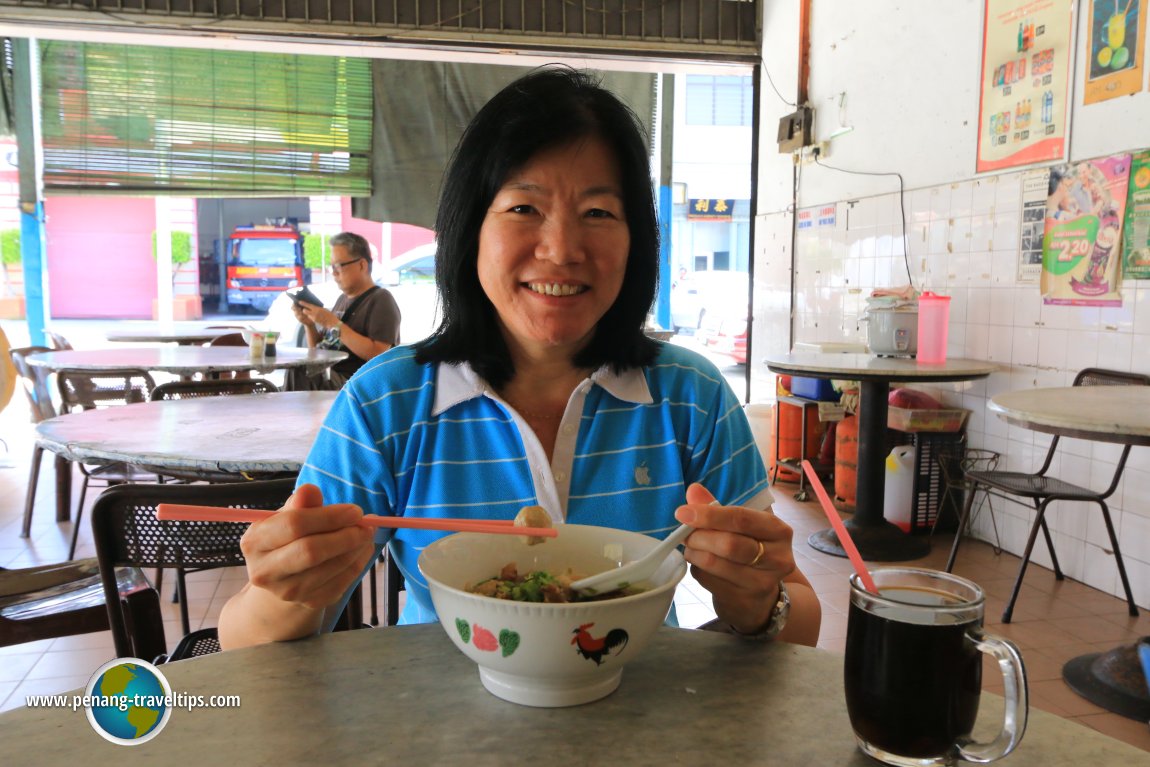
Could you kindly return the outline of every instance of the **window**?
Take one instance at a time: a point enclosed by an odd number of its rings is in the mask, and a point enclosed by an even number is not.
[[[752,78],[748,76],[711,76],[687,75],[686,86],[686,120],[688,125],[751,126],[753,101]]]
[[[370,194],[372,103],[370,62],[366,59],[48,41],[41,43],[42,117],[46,191],[58,193],[101,192],[203,196]]]

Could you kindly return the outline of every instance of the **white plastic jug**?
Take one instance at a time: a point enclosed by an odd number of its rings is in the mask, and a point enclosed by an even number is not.
[[[913,482],[915,467],[915,446],[896,446],[886,459],[884,505],[884,516],[886,520],[896,525],[905,532],[909,532],[911,523],[913,496]]]

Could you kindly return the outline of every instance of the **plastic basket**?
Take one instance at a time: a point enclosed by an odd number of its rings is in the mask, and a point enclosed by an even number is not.
[[[971,411],[964,409],[908,409],[891,406],[888,409],[888,427],[900,431],[913,433],[922,432],[960,432]]]

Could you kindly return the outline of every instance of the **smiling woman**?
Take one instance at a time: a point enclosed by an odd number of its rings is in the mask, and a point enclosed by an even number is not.
[[[663,538],[681,522],[694,526],[684,552],[722,621],[740,634],[815,643],[819,624],[818,602],[792,557],[790,528],[768,511],[772,499],[761,459],[741,405],[715,366],[693,351],[652,340],[643,331],[658,283],[659,241],[646,147],[638,119],[620,100],[585,73],[559,67],[539,70],[507,86],[481,109],[467,129],[445,174],[437,221],[437,285],[444,318],[430,338],[377,356],[349,381],[329,413],[300,477],[304,484],[284,514],[251,528],[248,588],[230,602],[220,622],[225,646],[292,638],[316,630],[372,559],[371,538],[361,534],[355,507],[373,514],[511,519],[523,505],[539,505],[553,521],[623,529]],[[408,598],[400,623],[427,622],[437,617],[416,559],[438,535],[403,528],[375,545],[387,544],[408,585]]]

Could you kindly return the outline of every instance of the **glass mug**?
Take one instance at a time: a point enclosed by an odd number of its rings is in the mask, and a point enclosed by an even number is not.
[[[944,572],[915,568],[890,567],[871,571],[880,595],[867,592],[857,574],[852,575],[844,676],[848,713],[860,750],[881,761],[902,767],[954,764],[957,760],[986,763],[1008,755],[1020,742],[1026,727],[1028,708],[1026,679],[1021,654],[1012,642],[982,633],[985,599],[980,587],[966,579]],[[983,652],[995,658],[1004,678],[1005,715],[1002,731],[991,743],[974,743],[971,737],[980,701]]]

